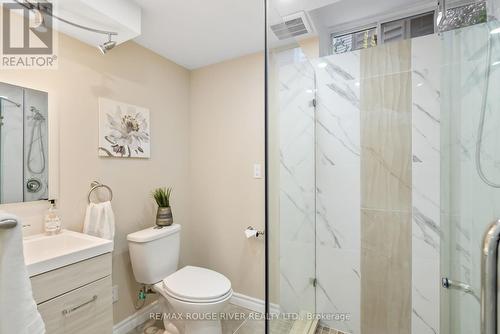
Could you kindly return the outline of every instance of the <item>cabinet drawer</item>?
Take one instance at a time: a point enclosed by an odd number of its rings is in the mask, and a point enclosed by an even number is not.
[[[45,323],[47,334],[111,334],[113,325],[112,306],[111,277],[108,276],[95,282],[38,305],[38,309]]]
[[[70,291],[107,276],[111,275],[111,254],[109,253],[80,262],[32,277],[31,280],[34,298],[37,304],[41,303]]]

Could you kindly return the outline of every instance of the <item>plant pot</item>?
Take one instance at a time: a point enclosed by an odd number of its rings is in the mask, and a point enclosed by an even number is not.
[[[156,225],[161,226],[169,226],[173,224],[173,218],[172,211],[170,207],[158,207],[156,219]]]

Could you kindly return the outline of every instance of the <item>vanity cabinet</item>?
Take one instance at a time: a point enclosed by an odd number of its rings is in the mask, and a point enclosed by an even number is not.
[[[111,334],[113,325],[112,305],[111,260],[111,255],[109,253],[31,277],[34,298],[37,303],[39,311],[45,323],[47,334]]]

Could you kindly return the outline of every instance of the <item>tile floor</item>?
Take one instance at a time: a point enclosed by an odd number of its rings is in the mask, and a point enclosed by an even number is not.
[[[343,332],[328,328],[329,327],[318,326],[317,331],[316,329],[316,334],[346,334]]]
[[[223,334],[264,334],[264,320],[255,320],[244,317],[245,319],[238,318],[223,320],[221,321]],[[169,334],[164,331],[162,321],[154,321],[150,320],[136,328],[127,334]],[[229,304],[223,313],[244,313],[245,315],[249,315],[254,312],[247,309]]]
[[[270,321],[270,330],[271,334],[288,334],[290,333],[293,326],[293,322],[292,320],[282,319],[274,319]]]
[[[222,320],[222,330],[223,334],[265,334],[264,320],[255,320],[248,316],[256,313],[250,310],[230,304],[224,311],[224,313],[241,313],[247,315],[243,318]],[[127,334],[169,334],[164,331],[162,321],[156,321],[150,320],[136,328]],[[293,325],[293,321],[282,319],[275,319],[270,322],[270,330],[271,334],[289,334]],[[343,333],[326,327],[318,326],[315,334],[345,334]]]

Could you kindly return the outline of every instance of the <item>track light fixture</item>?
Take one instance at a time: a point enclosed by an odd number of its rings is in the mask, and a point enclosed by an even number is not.
[[[98,49],[100,50],[102,54],[105,54],[111,50],[115,47],[117,42],[112,40],[112,35],[118,35],[117,32],[103,30],[90,27],[82,25],[60,17],[55,15],[52,11],[52,7],[50,3],[45,0],[39,0],[34,3],[28,0],[14,0],[15,2],[31,11],[31,15],[33,16],[33,21],[34,25],[38,31],[46,32],[48,29],[46,25],[44,15],[48,15],[53,18],[77,28],[89,31],[91,32],[108,36],[108,41],[102,44],[98,45]]]
[[[99,45],[98,48],[101,52],[102,54],[106,54],[109,51],[113,49],[116,45],[116,41],[114,41],[112,40],[112,36],[110,33],[108,36],[108,41],[104,43]]]

